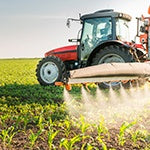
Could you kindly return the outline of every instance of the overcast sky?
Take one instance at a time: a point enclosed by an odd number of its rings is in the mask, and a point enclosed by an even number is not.
[[[81,26],[74,22],[69,30],[66,26],[66,21],[68,17],[78,18],[80,12],[82,14],[91,13],[101,9],[113,9],[116,11],[127,13],[133,17],[133,21],[131,23],[131,39],[136,33],[136,29],[135,18],[136,16],[140,17],[142,14],[147,15],[147,9],[150,4],[150,0],[0,0],[0,58],[9,58],[28,57],[32,58],[37,57],[43,57],[45,52],[52,49],[63,46],[67,45],[71,45],[73,43],[68,43],[68,38],[77,38],[77,33]]]

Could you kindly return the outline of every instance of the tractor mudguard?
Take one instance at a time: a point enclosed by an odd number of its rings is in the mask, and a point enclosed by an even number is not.
[[[112,45],[119,45],[124,47],[128,49],[132,48],[131,47],[131,46],[121,41],[117,40],[110,40],[108,41],[104,41],[99,44],[92,52],[89,57],[87,61],[87,66],[89,66],[90,65],[93,58],[96,53],[101,49],[102,49],[107,46]]]

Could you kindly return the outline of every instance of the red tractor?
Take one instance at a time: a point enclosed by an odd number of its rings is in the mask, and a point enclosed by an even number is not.
[[[77,42],[77,44],[75,45],[63,47],[51,50],[45,53],[45,57],[41,60],[37,66],[36,75],[38,80],[41,85],[53,85],[57,81],[64,81],[67,77],[67,73],[71,70],[106,63],[119,62],[123,63],[130,62],[142,62],[147,61],[150,57],[150,34],[149,30],[150,24],[150,17],[145,17],[137,18],[137,34],[136,36],[140,38],[140,44],[135,44],[135,41],[130,42],[128,38],[129,38],[129,28],[128,24],[132,18],[128,15],[123,13],[116,12],[111,9],[109,10],[103,10],[97,11],[93,13],[84,15],[79,18],[81,19],[75,19],[69,18],[67,21],[67,25],[69,25],[71,20],[78,21],[82,24],[82,28],[81,33],[79,38],[75,39],[70,39],[69,42]],[[108,88],[110,85],[107,81],[99,84],[101,87]],[[110,84],[114,87],[119,86],[119,82],[113,82]],[[141,35],[138,34],[141,33]]]

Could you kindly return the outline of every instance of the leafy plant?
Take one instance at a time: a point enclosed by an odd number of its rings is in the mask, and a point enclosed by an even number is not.
[[[28,114],[25,114],[23,118],[24,128],[25,131],[26,129],[27,125],[30,121],[30,118]]]
[[[9,145],[11,144],[13,138],[16,133],[15,131],[14,133],[14,127],[12,126],[7,129],[3,129],[1,132],[0,137],[2,140],[4,146],[6,146],[6,144]]]
[[[102,137],[97,137],[97,138],[99,142],[102,146],[102,148],[103,150],[107,150],[107,146],[106,145],[101,138]]]
[[[40,130],[43,130],[44,128],[43,119],[44,121],[43,115],[41,113],[38,120],[38,126]]]
[[[68,137],[71,130],[71,122],[68,117],[64,120],[64,125],[65,125],[64,129],[66,137]]]
[[[80,134],[82,138],[82,143],[84,146],[85,139],[90,138],[92,139],[93,138],[88,135],[86,135],[87,128],[88,130],[90,126],[90,124],[86,122],[84,116],[81,116],[80,119],[80,125],[79,125],[81,132],[81,134]]]
[[[103,138],[102,135],[102,133],[106,135],[107,134],[109,138],[109,133],[107,127],[105,126],[105,122],[103,117],[101,117],[101,119],[97,127],[98,137]]]
[[[80,129],[83,135],[84,134],[85,134],[86,131],[89,127],[90,126],[89,123],[86,122],[84,116],[81,115],[80,120],[81,125],[80,123]]]
[[[52,148],[55,149],[54,144],[53,146],[53,141],[56,136],[59,132],[60,131],[56,131],[50,130],[48,132],[48,145],[50,150],[52,150]]]
[[[42,132],[42,130],[40,130],[36,133],[35,133],[31,130],[30,129],[29,142],[30,148],[32,149],[37,139]]]
[[[133,141],[134,146],[138,145],[137,144],[137,140],[138,142],[140,140],[145,142],[146,137],[147,135],[147,131],[145,130],[135,130],[137,131],[132,131],[130,132],[132,141]]]
[[[66,150],[72,150],[75,143],[81,141],[82,137],[81,139],[80,135],[78,135],[69,140],[65,138],[61,139],[60,146],[61,149],[63,145],[64,148],[65,147]]]
[[[126,141],[125,134],[126,131],[131,127],[136,124],[136,121],[134,121],[130,123],[126,122],[125,122],[121,125],[118,137],[119,143],[119,145],[123,146]]]

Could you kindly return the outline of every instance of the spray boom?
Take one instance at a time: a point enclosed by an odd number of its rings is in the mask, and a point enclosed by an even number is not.
[[[136,80],[146,80],[150,78],[150,63],[109,63],[105,64],[102,64],[94,66],[78,69],[71,71],[70,72],[70,76],[67,80],[67,82],[56,82],[55,85],[60,86],[64,85],[65,86],[67,90],[71,90],[71,85],[76,84],[82,84],[93,83],[112,82],[126,82]]]

